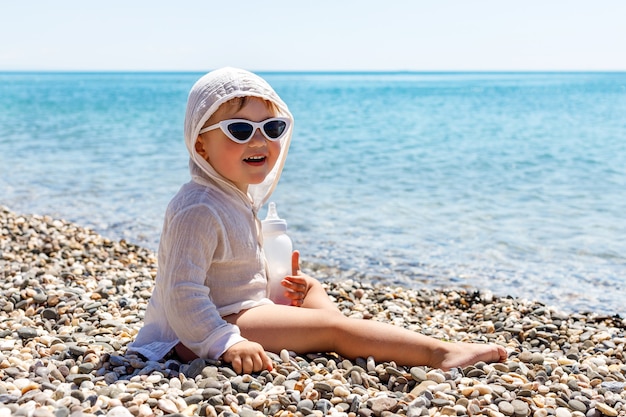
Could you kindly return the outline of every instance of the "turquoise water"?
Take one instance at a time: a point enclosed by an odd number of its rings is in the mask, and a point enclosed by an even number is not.
[[[295,136],[281,182],[273,198],[282,217],[287,218],[294,245],[307,261],[347,270],[364,279],[417,287],[465,287],[542,301],[567,311],[589,311],[625,315],[626,239],[626,73],[262,73],[289,105],[296,119]],[[181,136],[187,91],[202,73],[0,73],[0,203],[17,212],[48,214],[78,222],[112,238],[122,238],[156,249],[165,204],[188,177],[186,152]]]

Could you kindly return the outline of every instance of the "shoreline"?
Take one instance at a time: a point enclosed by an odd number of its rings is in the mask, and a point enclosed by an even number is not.
[[[156,272],[156,253],[128,242],[109,240],[88,229],[48,216],[15,214],[0,205],[0,272],[3,276],[0,303],[0,416],[26,412],[21,415],[66,416],[79,411],[86,415],[137,416],[162,415],[310,415],[367,416],[398,415],[421,416],[455,415],[593,417],[626,415],[625,318],[592,313],[566,314],[537,302],[460,289],[420,290],[363,283],[346,276],[323,281],[329,294],[345,315],[358,319],[387,321],[443,340],[499,343],[507,348],[509,359],[503,364],[480,364],[447,372],[422,366],[409,368],[390,363],[376,363],[372,357],[349,361],[332,353],[301,355],[284,351],[271,354],[276,366],[272,372],[239,376],[223,363],[201,359],[185,365],[173,360],[147,361],[124,351],[139,330]]]

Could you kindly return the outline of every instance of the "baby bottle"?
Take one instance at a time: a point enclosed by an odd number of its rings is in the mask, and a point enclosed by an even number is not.
[[[286,234],[287,226],[287,222],[278,216],[275,203],[270,201],[266,218],[262,221],[263,247],[268,267],[268,287],[269,297],[274,303],[288,305],[292,302],[290,299],[284,296],[285,288],[279,283],[288,275],[292,275],[292,266],[291,261],[293,248],[291,238]]]

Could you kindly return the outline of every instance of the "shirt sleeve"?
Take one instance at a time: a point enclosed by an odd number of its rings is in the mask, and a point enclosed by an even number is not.
[[[167,320],[181,342],[201,358],[217,359],[231,346],[246,339],[242,337],[238,327],[225,321],[220,315],[211,297],[210,289],[206,284],[208,270],[223,245],[219,245],[220,240],[224,239],[223,228],[218,219],[206,205],[196,205],[187,208],[183,211],[176,214],[165,227],[161,238],[167,250],[160,253],[159,266],[162,270],[163,305]]]

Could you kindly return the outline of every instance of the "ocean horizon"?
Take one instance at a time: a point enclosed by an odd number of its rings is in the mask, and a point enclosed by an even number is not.
[[[536,300],[569,312],[593,311],[604,314],[626,314],[623,301],[626,260],[626,72],[414,72],[410,71],[376,72],[260,71],[286,102],[295,116],[294,138],[281,180],[271,200],[276,202],[279,214],[289,222],[289,232],[304,260],[327,270],[331,280],[334,268],[349,272],[357,279],[416,288],[460,287]],[[34,213],[63,218],[91,228],[111,239],[125,239],[156,251],[165,206],[181,185],[189,179],[182,129],[187,93],[202,72],[102,72],[82,71],[10,72],[0,72],[0,204],[18,213]]]

